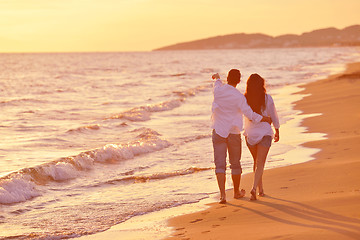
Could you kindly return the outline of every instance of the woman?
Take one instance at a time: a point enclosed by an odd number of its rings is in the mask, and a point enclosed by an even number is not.
[[[273,137],[275,142],[279,142],[279,128],[280,126],[278,117],[272,97],[268,94],[266,94],[265,81],[259,74],[252,74],[247,81],[247,85],[245,95],[248,105],[251,107],[253,111],[264,116],[270,117],[275,128],[275,136],[270,124],[265,122],[254,123],[246,118],[245,121],[245,129],[244,133],[247,145],[251,153],[254,160],[254,165],[253,170],[255,173],[253,187],[251,191],[251,196],[250,200],[256,200],[256,188],[259,188],[259,196],[264,196],[264,192],[262,178],[266,159]]]

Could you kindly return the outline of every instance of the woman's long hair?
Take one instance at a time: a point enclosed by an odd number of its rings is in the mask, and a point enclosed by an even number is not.
[[[247,81],[247,85],[245,95],[248,104],[252,109],[255,113],[262,114],[262,110],[266,109],[265,108],[265,97],[266,93],[265,84],[265,80],[259,75],[255,73],[256,74],[251,74]]]

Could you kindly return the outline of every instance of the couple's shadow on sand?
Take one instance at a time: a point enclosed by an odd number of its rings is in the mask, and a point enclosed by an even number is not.
[[[272,215],[258,210],[254,208],[247,207],[246,204],[227,203],[227,205],[243,209],[249,211],[276,222],[296,226],[315,229],[319,229],[333,232],[355,239],[360,239],[360,220],[355,218],[348,217],[314,207],[313,206],[293,201],[278,198],[268,195],[256,201],[250,201],[253,203],[263,205],[272,209],[275,209],[277,213]]]

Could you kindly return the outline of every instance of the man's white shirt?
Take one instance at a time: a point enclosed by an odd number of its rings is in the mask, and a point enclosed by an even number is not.
[[[212,114],[211,119],[212,123],[211,126],[215,131],[219,135],[224,138],[227,138],[230,133],[235,134],[239,134],[243,129],[243,114],[250,120],[256,123],[262,121],[262,116],[252,111],[250,107],[247,103],[245,96],[236,88],[228,84],[223,84],[221,80],[217,79],[214,83],[213,91],[214,97],[212,105]]]

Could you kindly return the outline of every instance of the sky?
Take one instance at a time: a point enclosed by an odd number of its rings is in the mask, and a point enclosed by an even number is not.
[[[360,24],[360,0],[208,0],[0,0],[0,52],[83,52],[116,51],[150,51],[157,48],[178,43],[222,35],[237,33],[262,33],[274,36],[285,34],[299,34],[321,28],[334,27],[341,29],[351,25]]]

